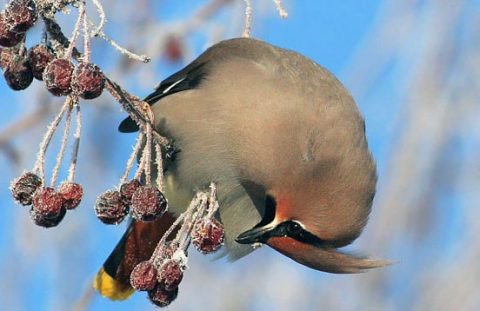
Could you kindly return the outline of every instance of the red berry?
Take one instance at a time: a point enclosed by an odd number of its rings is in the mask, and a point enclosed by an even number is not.
[[[173,242],[171,241],[169,242],[168,242],[163,246],[162,251],[160,255],[162,259],[171,259],[176,251],[178,250],[178,246],[179,246],[177,242]]]
[[[73,73],[72,84],[72,91],[77,95],[85,99],[93,99],[101,95],[105,84],[105,78],[102,72],[99,67],[94,64],[88,63],[80,63],[75,69]]]
[[[124,198],[128,205],[130,205],[132,197],[135,192],[141,185],[140,181],[136,179],[134,179],[122,184],[120,187],[120,192],[123,198]]]
[[[62,197],[63,199],[63,207],[68,210],[76,208],[80,203],[83,195],[83,189],[81,185],[77,183],[71,182],[65,182],[60,185],[58,192]]]
[[[71,91],[71,83],[74,66],[69,60],[65,59],[54,59],[47,65],[44,71],[43,76],[47,89],[55,96],[61,96],[68,95]]]
[[[160,307],[164,307],[168,306],[171,302],[175,300],[178,294],[178,287],[173,290],[174,291],[169,291],[164,288],[160,285],[158,285],[152,290],[148,291],[148,296],[150,301],[154,304]]]
[[[214,252],[218,250],[222,245],[224,240],[224,230],[223,226],[220,222],[215,219],[203,219],[195,225],[191,235],[192,235],[192,242],[198,251],[205,254]]]
[[[36,10],[36,6],[34,0],[12,0],[7,6],[5,12],[6,19],[10,27],[10,30],[14,32],[24,32],[31,28],[35,23],[38,17],[38,14]]]
[[[16,45],[22,41],[25,37],[25,33],[17,33],[10,30],[8,26],[7,22],[3,13],[0,13],[0,45],[6,47],[12,47]]]
[[[158,282],[157,279],[157,270],[153,264],[149,261],[143,261],[136,265],[132,272],[131,271],[130,280],[131,286],[138,291],[145,291],[154,289]]]
[[[171,291],[178,287],[183,278],[183,270],[181,265],[177,261],[173,260],[168,260],[163,263],[160,269],[159,274],[159,282],[163,285],[165,289]]]
[[[161,192],[157,188],[151,187],[142,187],[144,186],[138,188],[135,192],[132,197],[132,215],[135,219],[143,221],[152,221],[156,219],[162,215],[166,210],[167,206],[167,202],[165,198]]]
[[[48,187],[38,188],[33,197],[33,210],[39,217],[47,219],[56,219],[61,214],[62,210],[62,206],[63,200],[61,196],[52,188]]]
[[[103,223],[110,224],[117,224],[123,221],[123,220],[128,213],[128,207],[122,197],[119,191],[111,190],[100,195],[97,199],[95,205],[95,211],[97,216]]]
[[[19,177],[13,181],[10,188],[14,198],[17,202],[23,205],[27,206],[32,204],[33,196],[36,190],[41,186],[42,182],[41,178],[37,175],[31,172],[26,172]]]
[[[49,218],[51,217],[46,217],[32,208],[30,212],[30,214],[31,218],[36,225],[47,228],[53,227],[58,225],[63,219],[66,213],[66,209],[65,208],[61,208],[60,213],[57,217]]]
[[[21,56],[15,55],[10,61],[4,73],[4,77],[6,81],[10,88],[14,90],[23,90],[27,88],[32,83],[33,79],[33,73],[30,64],[27,59]]]
[[[176,62],[182,59],[184,54],[182,43],[180,38],[177,36],[172,35],[167,38],[165,44],[164,50],[165,56],[168,60],[172,62]]]
[[[43,44],[39,44],[31,48],[28,53],[28,57],[33,73],[34,77],[38,80],[43,80],[43,74],[48,63],[54,59],[54,54],[47,46]]]

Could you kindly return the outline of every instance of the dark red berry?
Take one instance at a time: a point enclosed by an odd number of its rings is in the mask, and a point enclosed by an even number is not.
[[[178,294],[178,287],[173,290],[174,291],[169,291],[164,288],[160,285],[158,285],[152,290],[148,291],[148,296],[150,301],[157,306],[161,307],[165,307],[175,300]]]
[[[162,259],[172,259],[172,258],[174,254],[178,249],[179,246],[177,242],[175,242],[169,241],[171,242],[167,242],[162,249],[161,255],[160,255]]]
[[[71,182],[65,182],[60,185],[58,192],[62,197],[63,199],[63,207],[68,210],[76,208],[80,203],[83,196],[83,189],[81,185],[77,183]]]
[[[143,261],[136,265],[132,272],[131,271],[130,280],[131,286],[138,291],[145,291],[154,289],[158,282],[157,279],[157,270],[153,264],[149,261]]]
[[[178,286],[182,280],[183,276],[183,270],[181,265],[177,261],[173,260],[166,260],[162,265],[159,272],[159,282],[163,285],[165,289],[171,291],[178,287]]]
[[[46,217],[41,213],[37,212],[36,210],[32,208],[30,212],[30,216],[34,223],[39,226],[47,228],[53,227],[58,225],[63,219],[66,213],[66,209],[65,208],[61,208],[60,213],[58,216],[52,218],[50,217]]]
[[[123,197],[127,203],[128,205],[129,203],[130,206],[132,197],[135,192],[141,185],[140,181],[136,180],[138,179],[134,179],[122,184],[120,187],[120,192]]]
[[[222,245],[224,240],[224,230],[223,226],[220,222],[215,219],[203,219],[194,226],[191,236],[192,236],[192,242],[198,251],[205,254],[214,252],[218,250]]]
[[[61,96],[68,95],[71,91],[71,83],[74,66],[68,59],[54,59],[47,65],[44,71],[43,76],[47,89],[55,96]]]
[[[0,45],[6,47],[12,47],[16,45],[22,41],[25,37],[25,33],[19,33],[11,31],[9,27],[8,26],[7,22],[3,13],[0,13]]]
[[[5,12],[6,19],[10,27],[10,30],[14,32],[24,32],[31,28],[35,23],[38,17],[35,2],[32,0],[12,0],[7,6]]]
[[[128,207],[122,197],[119,191],[111,190],[102,194],[97,198],[95,206],[95,211],[97,216],[103,223],[110,224],[117,224],[123,221],[123,220],[128,213]]]
[[[144,186],[138,188],[135,192],[132,197],[132,215],[135,219],[143,221],[152,221],[156,219],[162,215],[166,210],[167,206],[167,202],[164,196],[157,188],[151,187],[142,187]]]
[[[54,59],[54,54],[47,46],[43,44],[39,44],[31,48],[28,53],[28,59],[30,63],[34,77],[39,80],[43,80],[43,74],[47,65]]]
[[[63,198],[52,188],[48,187],[38,188],[34,194],[33,199],[33,209],[36,214],[40,217],[48,219],[56,219],[61,214],[62,208]]]
[[[42,183],[41,178],[37,175],[31,172],[26,172],[12,182],[10,189],[15,200],[19,203],[26,206],[31,205],[33,200],[33,196],[36,190],[40,187]]]
[[[33,79],[33,73],[30,64],[27,59],[21,56],[15,55],[10,61],[4,73],[5,80],[10,87],[14,90],[23,90],[27,88],[32,83]]]
[[[93,99],[101,95],[104,88],[105,82],[105,78],[102,72],[99,67],[94,64],[88,63],[80,63],[75,69],[73,73],[72,84],[72,91],[77,95],[85,99]]]

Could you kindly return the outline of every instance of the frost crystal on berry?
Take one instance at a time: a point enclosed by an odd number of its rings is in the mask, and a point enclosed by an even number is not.
[[[37,20],[38,16],[35,3],[33,0],[12,0],[8,5],[5,11],[6,20],[10,26],[10,30],[14,32],[24,32],[31,28]]]
[[[37,175],[31,172],[28,172],[23,174],[19,177],[13,181],[10,188],[13,196],[16,201],[21,204],[27,206],[32,204],[33,196],[36,190],[40,187],[42,183],[41,178]]]
[[[101,95],[105,84],[105,78],[102,72],[99,67],[94,64],[90,63],[80,63],[75,69],[73,73],[72,84],[72,91],[77,95],[85,99],[93,99]]]
[[[19,56],[15,55],[10,61],[4,73],[4,77],[6,81],[10,88],[14,90],[23,90],[27,88],[31,84],[33,80],[33,73],[30,64],[26,58]]]
[[[25,33],[19,33],[11,31],[8,26],[7,22],[3,13],[0,13],[0,45],[6,47],[12,47],[16,45],[21,42],[24,38],[25,37]]]
[[[62,196],[63,200],[63,207],[66,209],[73,209],[77,207],[80,203],[83,195],[83,189],[81,185],[77,183],[71,182],[66,182],[61,184],[58,190],[58,193]]]
[[[146,291],[154,289],[157,284],[157,271],[154,265],[149,261],[144,261],[137,264],[131,273],[130,277],[130,281],[131,285],[135,290],[140,291]]]
[[[100,195],[97,199],[95,205],[95,211],[97,216],[103,223],[110,224],[117,224],[121,222],[125,217],[128,213],[128,207],[122,197],[119,191],[110,190]]]
[[[0,46],[0,67],[4,69],[7,67],[14,55],[13,51],[11,49],[7,48],[1,48]]]
[[[215,219],[202,219],[195,225],[191,235],[192,235],[192,242],[198,251],[205,254],[214,252],[218,250],[222,245],[224,240],[224,230],[223,226],[220,222]]]
[[[120,186],[120,192],[123,197],[127,203],[127,204],[131,205],[131,200],[133,195],[136,191],[141,185],[140,180],[139,182],[137,179],[133,179],[123,184]]]
[[[33,209],[40,217],[48,219],[53,219],[57,218],[61,213],[63,200],[61,196],[52,188],[48,187],[40,188],[35,192],[33,198]]]
[[[163,263],[160,269],[159,277],[159,281],[161,285],[163,285],[165,289],[171,291],[177,288],[183,278],[183,270],[181,266],[177,261],[173,260],[168,260]]]
[[[175,300],[178,294],[178,287],[173,290],[174,291],[169,291],[164,288],[160,285],[158,285],[152,290],[148,291],[148,296],[151,302],[156,305],[160,307],[165,307]]]
[[[39,44],[31,48],[28,53],[28,59],[30,63],[34,77],[39,80],[43,80],[43,74],[48,63],[54,59],[54,55],[52,51],[48,47],[43,44]]]
[[[63,219],[66,213],[66,209],[65,208],[61,208],[60,213],[58,216],[51,218],[53,217],[46,217],[41,213],[37,212],[33,207],[30,212],[30,216],[34,223],[39,226],[47,228],[53,227],[58,225]]]
[[[47,88],[53,95],[57,96],[61,96],[68,95],[71,91],[71,83],[72,75],[74,67],[70,61],[66,59],[55,59],[46,66],[43,75],[43,79],[45,82]]]
[[[135,192],[132,197],[132,215],[135,219],[143,221],[152,221],[156,219],[162,215],[166,210],[167,206],[167,202],[163,194],[157,189],[153,187],[139,187]]]

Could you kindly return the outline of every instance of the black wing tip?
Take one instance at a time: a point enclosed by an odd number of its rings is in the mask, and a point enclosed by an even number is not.
[[[138,125],[129,117],[128,117],[121,122],[118,128],[118,131],[122,133],[130,133],[137,132],[139,129]]]

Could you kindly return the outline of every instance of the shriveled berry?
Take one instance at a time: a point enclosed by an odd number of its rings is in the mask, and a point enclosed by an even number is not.
[[[6,19],[10,27],[10,30],[14,32],[24,32],[31,28],[35,23],[38,17],[35,2],[32,0],[12,0],[7,6],[5,12]]]
[[[33,210],[38,213],[40,217],[48,219],[56,219],[61,214],[62,208],[63,199],[53,188],[49,187],[38,188],[34,194],[33,199]]]
[[[68,59],[54,59],[47,65],[44,71],[43,76],[47,89],[55,96],[63,96],[68,95],[71,91],[71,83],[74,66]]]
[[[200,252],[205,254],[214,252],[218,250],[222,245],[224,240],[224,227],[218,220],[214,219],[203,219],[195,225],[191,234],[193,244],[196,248]]]
[[[42,44],[38,44],[30,49],[28,53],[28,59],[30,63],[34,77],[38,80],[43,80],[43,74],[47,65],[54,59],[54,54],[46,45]]]
[[[11,31],[8,25],[4,14],[0,12],[0,45],[6,47],[12,47],[16,45],[22,41],[25,37],[25,33],[19,33]]]
[[[36,210],[32,208],[30,212],[30,216],[34,223],[39,226],[47,228],[53,227],[58,225],[63,219],[66,213],[66,209],[65,208],[61,208],[60,213],[58,216],[52,218],[50,217],[46,217],[41,213],[37,212]]]
[[[105,78],[103,73],[97,65],[90,63],[80,63],[74,70],[72,80],[72,91],[77,95],[85,99],[93,99],[101,95],[105,85]]]
[[[160,269],[159,278],[159,282],[163,285],[165,289],[171,291],[178,287],[183,278],[183,270],[181,265],[177,261],[173,260],[168,260],[163,263]]]
[[[95,204],[95,211],[97,216],[103,223],[110,224],[117,224],[123,221],[123,220],[128,213],[128,207],[122,197],[119,191],[111,190],[106,192],[105,192],[98,197]]]
[[[60,185],[58,192],[62,197],[63,199],[63,207],[68,210],[76,208],[80,203],[83,196],[83,189],[81,185],[77,183],[71,182],[65,182]]]
[[[164,196],[157,188],[151,187],[142,187],[144,186],[138,188],[135,192],[132,197],[132,215],[135,219],[143,221],[152,221],[156,219],[162,215],[166,210],[167,206],[167,202]]]
[[[21,56],[15,55],[10,61],[4,73],[5,80],[11,89],[16,90],[23,90],[27,88],[32,83],[33,79],[33,73],[30,64],[27,59]]]
[[[135,290],[140,291],[146,291],[154,289],[158,282],[157,279],[157,270],[153,264],[149,261],[143,261],[136,265],[132,271],[130,277],[130,281],[131,285]]]
[[[157,306],[161,307],[165,307],[175,300],[178,294],[178,287],[171,291],[169,291],[164,288],[160,285],[158,285],[152,290],[148,291],[148,296],[150,301]]]
[[[33,196],[36,190],[40,187],[42,183],[41,178],[37,175],[31,172],[26,172],[13,181],[10,188],[13,196],[16,201],[21,204],[27,206],[32,204],[33,200]]]
[[[136,179],[134,179],[122,184],[120,187],[120,192],[123,197],[127,203],[128,205],[129,203],[130,206],[132,197],[135,192],[141,185],[140,181]]]

